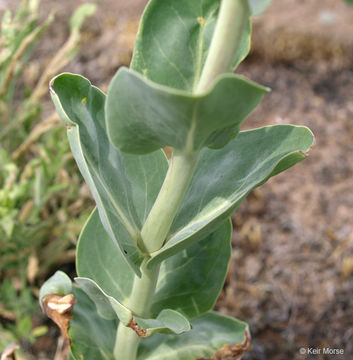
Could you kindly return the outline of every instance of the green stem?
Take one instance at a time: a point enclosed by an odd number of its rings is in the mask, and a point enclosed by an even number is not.
[[[199,157],[199,152],[193,152],[188,140],[187,151],[174,151],[164,183],[152,209],[141,231],[141,235],[144,248],[150,253],[159,250],[165,242],[173,221],[189,185]],[[236,51],[240,41],[242,32],[249,15],[247,0],[222,0],[221,7],[215,31],[211,44],[210,50],[195,93],[205,92],[216,77],[222,73],[231,71]],[[135,277],[132,292],[129,299],[128,308],[137,316],[147,318],[150,314],[150,309],[159,274],[159,265],[149,271],[146,267],[146,260],[141,267],[142,278]],[[136,360],[139,338],[134,331],[119,323],[113,357],[117,360]]]
[[[198,153],[188,154],[189,155],[176,153],[172,157],[171,161],[165,181],[152,209],[142,229],[141,233],[142,237],[145,241],[144,246],[150,252],[157,250],[162,246],[169,231],[173,220],[189,184],[198,158]],[[135,276],[133,287],[127,307],[132,311],[135,316],[146,318],[150,316],[150,308],[157,282],[159,273],[159,265],[150,270],[145,267],[146,261],[141,265],[142,278]],[[120,323],[117,331],[116,340],[114,351],[114,358],[118,360],[136,360],[139,338],[134,331]]]
[[[149,271],[145,266],[145,261],[141,267],[142,277],[140,278],[135,275],[133,287],[127,307],[133,312],[133,315],[143,318],[148,318],[150,315],[150,309],[157,282],[159,271],[159,265]],[[140,338],[131,328],[127,327],[121,323],[119,323],[114,351],[114,358],[117,360],[135,360],[136,358],[138,346]]]
[[[209,51],[196,91],[196,93],[200,93],[205,92],[216,77],[224,73],[232,72],[235,55],[239,46],[244,29],[250,16],[250,12],[247,0],[223,0],[221,3],[218,19],[210,46]]]
[[[158,250],[163,246],[173,221],[190,182],[198,157],[199,152],[192,153],[174,152],[171,159],[167,175],[164,183],[152,209],[142,229],[141,234],[144,245],[148,252],[151,253]]]

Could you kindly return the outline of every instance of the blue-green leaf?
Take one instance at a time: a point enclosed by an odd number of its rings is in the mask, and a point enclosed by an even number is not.
[[[123,305],[127,305],[132,288],[134,273],[119,250],[110,239],[109,235],[105,230],[99,217],[97,209],[94,209],[81,232],[77,246],[76,263],[76,270],[79,277],[89,278],[99,284],[103,291],[117,299]]]
[[[55,294],[62,295],[74,294],[75,302],[73,309],[73,318],[70,322],[68,332],[71,344],[71,353],[70,355],[72,359],[80,360],[84,358],[86,360],[114,360],[113,351],[118,320],[106,320],[99,316],[96,310],[96,306],[80,288],[72,285],[72,281],[63,271],[58,271],[44,283],[40,290],[40,302],[42,307],[42,299],[47,295]],[[117,252],[118,250],[114,247]]]
[[[74,279],[80,287],[96,305],[98,314],[104,319],[111,320],[118,318],[126,327],[133,323],[140,329],[138,330],[144,333],[144,338],[158,332],[180,334],[190,330],[190,325],[187,319],[181,314],[176,311],[169,309],[163,309],[156,318],[148,319],[137,317],[127,308],[120,303],[117,299],[107,294],[91,279],[79,277]]]
[[[153,300],[152,311],[157,313],[165,307],[174,309],[183,313],[192,318],[212,309],[223,287],[231,254],[231,242],[232,226],[230,220],[226,220],[216,231],[202,240],[168,259],[162,263],[156,292]]]
[[[247,324],[238,320],[215,313],[210,312],[192,320],[192,330],[186,334],[175,336],[157,335],[148,339],[142,339],[139,348],[137,360],[192,360],[211,357],[226,344],[233,345],[244,344],[238,348],[246,347],[248,343],[247,333],[248,329]]]
[[[105,95],[98,89],[90,84],[88,80],[80,76],[71,74],[62,74],[51,81],[52,97],[58,111],[68,128],[67,132],[72,152],[83,176],[88,184],[96,202],[104,227],[121,251],[134,271],[139,274],[139,266],[143,258],[143,250],[140,246],[140,230],[153,204],[163,182],[169,164],[161,150],[145,156],[139,156],[124,154],[115,149],[108,140],[106,131],[104,113]]]
[[[162,86],[147,80],[135,72],[124,68],[119,70],[109,86],[106,105],[106,117],[108,133],[112,143],[122,151],[132,153],[144,153],[153,151],[165,146],[170,146],[179,150],[194,151],[206,146],[219,148],[223,146],[238,133],[241,123],[259,103],[268,89],[240,76],[232,75],[222,75],[208,92],[197,96]]]
[[[90,299],[81,289],[74,286],[72,291],[77,302],[74,306],[73,313],[73,318],[70,323],[69,330],[69,334],[71,342],[71,354],[75,360],[114,360],[113,351],[118,323],[116,320],[108,320],[104,319],[98,315],[95,304]]]
[[[79,286],[89,297],[96,305],[98,314],[103,318],[108,320],[112,320],[118,318],[124,325],[128,325],[131,320],[133,316],[130,310],[121,304],[118,300],[104,292],[96,282],[88,278],[80,277],[76,277],[75,280]]]
[[[196,89],[209,49],[216,23],[220,4],[220,0],[151,0],[144,11],[136,41],[131,65],[132,69],[139,72],[149,79],[157,83],[171,87],[186,90],[191,93]],[[235,55],[233,64],[235,68],[246,56],[250,48],[250,37],[251,29],[249,21],[248,26],[244,29],[238,50]]]
[[[144,337],[148,337],[156,333],[171,334],[179,335],[186,332],[190,331],[191,327],[189,322],[183,315],[176,311],[169,309],[164,309],[158,314],[157,318],[153,319],[143,319],[138,317],[134,317],[136,323],[144,332]]]
[[[72,284],[71,280],[65,273],[61,271],[57,271],[57,272],[47,280],[45,282],[40,289],[39,298],[40,305],[42,308],[42,301],[45,296],[50,294],[65,295],[70,294],[72,290]]]
[[[139,347],[137,360],[193,360],[203,357],[210,357],[226,344],[233,345],[242,344],[239,348],[246,347],[248,340],[248,328],[246,324],[238,320],[215,313],[211,312],[203,315],[192,320],[192,328],[187,334],[177,335],[170,335],[158,334],[149,338],[141,339]],[[114,360],[113,354],[114,342],[118,321],[106,320],[98,316],[94,303],[89,298],[81,289],[74,287],[74,295],[77,301],[74,308],[74,317],[70,324],[69,332],[71,340],[71,356],[76,360]]]
[[[230,222],[226,221],[219,229],[203,240],[163,262],[161,266],[156,292],[152,304],[152,316],[157,317],[163,309],[168,308],[179,312],[190,318],[194,317],[206,312],[212,308],[222,288],[227,270],[231,252],[230,240],[232,228]],[[120,303],[120,308],[123,312],[120,316],[127,316],[122,320],[126,325],[132,317],[127,307],[132,288],[134,274],[127,264],[118,250],[110,240],[102,225],[96,209],[90,217],[80,237],[77,250],[77,272],[80,277],[88,278],[95,282],[105,294],[113,298]],[[107,305],[99,312],[104,316],[114,319],[115,315],[112,309],[110,299],[99,306]]]
[[[303,160],[313,143],[313,135],[308,128],[289,125],[277,125],[241,132],[236,139],[232,141],[221,150],[203,150],[190,185],[174,221],[166,243],[159,251],[155,252],[149,261],[148,266],[153,266],[170,256],[175,254],[190,245],[202,239],[217,228],[237,207],[250,191],[263,183],[269,178]]]

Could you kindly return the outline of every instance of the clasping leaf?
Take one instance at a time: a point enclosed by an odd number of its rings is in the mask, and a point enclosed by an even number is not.
[[[212,309],[222,288],[231,254],[230,240],[232,229],[230,222],[222,223],[219,229],[194,245],[166,260],[161,266],[155,295],[152,302],[151,311],[152,317],[156,317],[165,309],[175,310],[190,319]],[[127,308],[133,285],[134,273],[125,261],[122,255],[111,241],[100,220],[97,210],[94,210],[87,222],[81,234],[78,245],[76,266],[79,277],[77,281],[82,287],[91,288],[91,299],[105,297],[97,306],[99,314],[108,319],[115,318],[118,312],[120,320],[127,324],[131,319],[131,311]]]
[[[123,305],[115,298],[109,295],[102,290],[97,283],[90,279],[77,277],[75,280],[83,291],[85,292],[96,305],[98,314],[105,319],[112,320],[117,318],[126,326],[130,327],[141,337],[147,337],[158,332],[180,334],[191,329],[189,322],[184,316],[176,311],[169,309],[163,309],[155,319],[146,319],[135,316],[128,308]]]
[[[304,126],[284,125],[278,125],[240,132],[237,138],[229,142],[224,148],[217,150],[204,149],[201,153],[200,158],[190,185],[174,221],[165,245],[160,250],[155,252],[149,261],[148,266],[153,266],[170,256],[204,238],[218,227],[227,217],[231,215],[251,190],[262,184],[271,177],[285,170],[306,158],[307,154],[313,145],[314,137],[310,130]]]
[[[122,151],[136,154],[151,152],[165,146],[170,146],[179,150],[188,152],[197,151],[204,147],[223,147],[231,138],[236,136],[243,121],[248,115],[259,103],[268,89],[240,76],[230,74],[221,76],[207,93],[197,95],[159,85],[148,80],[136,72],[124,68],[119,70],[109,86],[106,105],[106,117],[108,133],[113,144]]]
[[[61,117],[67,125],[67,133],[71,149],[81,173],[89,186],[95,199],[102,222],[107,232],[135,272],[140,273],[139,266],[144,256],[140,241],[140,230],[158,194],[167,170],[168,164],[164,154],[161,150],[144,156],[131,155],[122,153],[112,146],[108,139],[106,131],[104,113],[105,95],[98,89],[90,84],[88,80],[80,76],[71,74],[62,74],[52,80],[51,85],[52,98]]]
[[[131,68],[156,83],[192,93],[197,87],[209,50],[217,19],[221,0],[151,0],[145,9],[138,32],[131,64]],[[242,34],[238,50],[234,56],[233,69],[245,58],[250,49],[250,35],[251,31],[250,20]]]

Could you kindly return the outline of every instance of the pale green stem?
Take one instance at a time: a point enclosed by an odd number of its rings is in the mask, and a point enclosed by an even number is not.
[[[173,221],[189,185],[199,156],[199,152],[192,152],[189,145],[187,151],[174,151],[164,183],[152,209],[142,229],[141,234],[145,249],[150,253],[159,250],[165,242]],[[214,79],[222,73],[231,71],[234,58],[243,30],[249,15],[247,0],[222,0],[219,16],[207,59],[201,75],[200,81],[195,93],[199,94],[205,92]],[[128,307],[137,317],[149,317],[151,303],[155,290],[159,272],[159,265],[149,271],[144,264],[141,268],[142,278],[135,277],[133,288],[129,301]],[[120,324],[118,329],[114,353],[115,360],[136,360],[139,338],[134,331]]]
[[[242,34],[250,15],[248,0],[222,0],[220,8],[219,15],[215,30],[210,46],[209,51],[196,91],[196,93],[201,93],[208,89],[208,88],[215,78],[221,74],[233,71],[233,64],[236,52],[239,46]]]
[[[151,305],[157,282],[159,271],[159,266],[157,266],[151,270],[146,269],[144,261],[141,267],[142,277],[140,278],[135,275],[133,287],[127,306],[133,313],[134,316],[145,318],[149,318]],[[119,323],[114,351],[114,358],[117,360],[135,360],[136,358],[139,341],[139,337],[134,330]]]
[[[174,152],[171,159],[167,175],[165,181],[152,209],[142,229],[141,234],[145,247],[149,253],[159,250],[162,247],[174,219],[177,211],[190,182],[198,157],[198,152],[186,154],[183,152]]]
[[[191,178],[199,154],[186,156],[175,153],[172,158],[165,181],[157,199],[143,228],[141,233],[143,239],[152,240],[144,243],[145,248],[150,252],[157,250],[161,247],[170,229],[171,224],[182,200]],[[151,301],[154,294],[159,272],[159,265],[149,271],[144,265],[141,267],[142,275],[141,279],[135,276],[133,288],[127,307],[132,311],[134,315],[145,318],[149,316]],[[139,338],[134,331],[120,323],[118,329],[114,353],[115,359],[132,360],[136,359]]]

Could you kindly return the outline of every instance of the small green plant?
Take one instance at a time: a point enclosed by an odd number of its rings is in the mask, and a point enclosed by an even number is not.
[[[220,358],[227,353],[234,358],[240,358],[249,344],[248,326],[240,321],[215,313],[212,309],[223,286],[231,253],[230,240],[232,229],[229,217],[251,190],[305,158],[313,142],[313,136],[308,128],[289,125],[269,126],[248,131],[240,131],[241,124],[269,90],[232,72],[250,51],[250,15],[262,11],[270,1],[249,0],[150,0],[141,22],[130,68],[121,68],[113,79],[106,95],[80,75],[62,74],[51,81],[52,98],[61,117],[66,124],[70,146],[80,170],[91,190],[97,205],[82,231],[77,249],[75,285],[63,272],[58,272],[43,285],[40,296],[44,310],[67,330],[71,341],[71,359],[166,360],[193,360],[207,357]],[[167,145],[173,149],[169,162],[161,149]]]
[[[21,290],[18,289],[10,278],[6,278],[0,285],[1,300],[4,307],[1,310],[1,314],[7,316],[8,322],[4,325],[0,324],[0,349],[3,350],[11,343],[18,342],[25,339],[27,343],[32,343],[40,336],[47,332],[47,326],[33,326],[31,316],[36,310],[35,303],[33,300],[33,295],[30,288],[24,284],[21,284]]]

